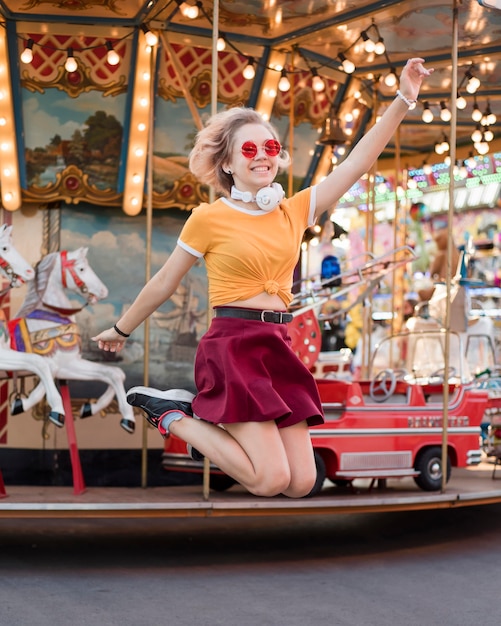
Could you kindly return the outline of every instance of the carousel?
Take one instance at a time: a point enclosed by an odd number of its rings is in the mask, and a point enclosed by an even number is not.
[[[0,354],[0,516],[55,517],[256,515],[353,512],[463,506],[501,501],[495,470],[501,457],[501,261],[501,134],[496,114],[501,115],[501,3],[495,0],[317,2],[260,0],[98,0],[0,0],[0,262],[2,318]],[[126,389],[138,384],[195,390],[192,371],[195,350],[210,321],[205,268],[197,262],[174,295],[132,337],[121,354],[99,352],[91,338],[116,321],[170,252],[191,209],[215,196],[189,172],[188,159],[195,135],[213,113],[239,104],[252,107],[275,126],[294,163],[279,179],[288,196],[318,182],[336,167],[394,99],[403,65],[416,55],[435,71],[373,168],[304,237],[296,277],[290,332],[295,350],[316,377],[327,420],[311,430],[319,476],[312,497],[298,501],[258,498],[246,494],[207,459],[196,463],[175,436],[163,440],[125,400]]]

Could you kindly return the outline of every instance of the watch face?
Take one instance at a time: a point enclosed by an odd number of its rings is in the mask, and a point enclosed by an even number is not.
[[[479,4],[486,7],[501,10],[501,0],[478,0]]]

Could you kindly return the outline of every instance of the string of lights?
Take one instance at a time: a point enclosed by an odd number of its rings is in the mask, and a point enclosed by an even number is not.
[[[346,49],[339,53],[333,62],[311,64],[306,55],[296,45],[290,52],[298,53],[311,76],[311,84],[313,91],[320,93],[326,89],[326,83],[320,74],[323,69],[335,69],[351,76],[357,71],[352,52],[358,46],[357,53],[359,56],[361,46],[368,55],[384,56],[389,69],[387,73],[377,78],[391,89],[399,84],[399,78],[396,68],[392,63],[385,43],[377,24],[373,21]],[[43,41],[37,41],[35,36],[25,37],[18,35],[24,44],[19,60],[24,64],[32,63],[37,46],[52,51],[66,52],[65,69],[70,73],[78,70],[78,55],[88,50],[104,48],[107,62],[111,67],[120,64],[121,58],[116,49],[122,41],[132,37],[139,30],[143,31],[147,45],[156,46],[160,40],[154,29],[147,25],[154,22],[150,22],[141,24],[122,37],[103,41],[95,45],[61,48],[52,46]],[[481,85],[476,66],[471,65],[465,72],[457,90],[456,107],[462,111],[469,105],[463,91],[468,96],[473,96],[472,120],[477,124],[472,134],[472,140],[479,154],[485,153],[485,146],[493,139],[494,135],[490,127],[496,123],[497,117],[493,114],[488,98],[483,112],[479,107],[477,100],[477,93]],[[278,89],[283,94],[291,89],[291,75],[304,73],[304,68],[290,67],[286,65],[268,65],[261,58],[243,53],[227,33],[220,32],[216,48],[222,52],[227,46],[247,61],[243,71],[243,77],[248,80],[255,79],[257,69],[279,72]],[[452,117],[449,98],[440,98],[437,102],[423,101],[421,118],[424,123],[429,124],[438,118],[445,123],[449,123]],[[202,15],[212,25],[211,17],[205,9],[201,1],[171,0],[174,8],[166,23],[170,22],[177,13],[192,21]],[[444,142],[438,141],[437,147]]]
[[[48,50],[66,52],[67,58],[65,64],[67,71],[71,72],[76,70],[75,54],[81,52],[105,47],[107,64],[114,66],[120,63],[120,57],[114,49],[120,42],[133,36],[135,30],[140,29],[145,33],[147,44],[151,46],[158,45],[158,36],[146,24],[142,24],[121,38],[106,41],[95,45],[76,48],[59,48],[44,43],[40,44],[32,38],[19,37],[24,43],[24,48],[19,59],[26,64],[33,62],[33,50],[38,46]],[[363,42],[365,51],[370,54],[384,55],[390,68],[389,72],[381,78],[387,87],[394,87],[399,80],[395,67],[392,66],[384,41],[376,24],[373,22],[367,29],[362,31],[357,39],[345,50],[339,53],[336,60],[338,62],[335,68],[347,74],[353,74],[356,70],[355,63],[346,56],[359,41]],[[222,52],[228,44],[238,54],[247,59],[247,64],[243,71],[243,76],[249,80],[254,78],[257,67],[272,71],[280,72],[281,76],[279,89],[285,93],[290,87],[290,82],[287,77],[291,74],[300,73],[301,71],[265,65],[260,59],[245,54],[228,38],[227,34],[221,33],[218,40],[217,49]],[[176,9],[175,13],[179,11],[183,16],[189,19],[196,19],[201,12],[207,20],[212,25],[210,16],[205,10],[201,1],[197,0],[194,5],[182,0],[174,0],[176,4]],[[319,64],[315,67],[311,66],[304,54],[300,53],[303,60],[307,65],[312,75],[312,84],[314,91],[321,92],[325,87],[325,83],[319,74],[319,70],[333,66],[326,64]],[[472,72],[474,68],[470,67],[466,72],[460,88],[467,78],[466,91],[470,94],[474,94],[480,86],[480,80]],[[428,103],[423,113],[423,121],[432,121],[434,117]],[[462,109],[466,107],[466,99],[460,95],[458,90],[457,108]],[[436,105],[441,107],[444,112],[441,117],[447,116],[444,100]]]
[[[25,38],[19,35],[19,39],[24,42],[24,48],[20,56],[20,61],[24,64],[28,64],[32,63],[34,56],[34,51],[37,47],[46,50],[53,52],[57,51],[62,52],[66,52],[65,68],[67,72],[75,72],[78,67],[76,59],[76,54],[103,48],[106,52],[106,60],[109,65],[114,66],[118,65],[121,59],[115,48],[123,41],[133,37],[136,29],[120,38],[115,38],[95,45],[63,48],[58,47],[45,43],[38,43],[33,37]],[[144,32],[147,44],[154,47],[158,42],[158,36],[144,24],[137,27]]]

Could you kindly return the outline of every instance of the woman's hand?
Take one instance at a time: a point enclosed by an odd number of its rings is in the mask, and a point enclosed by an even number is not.
[[[407,61],[400,77],[400,90],[404,96],[411,100],[416,100],[418,96],[423,79],[433,73],[433,68],[428,69],[423,66],[424,59],[420,58],[412,58]]]
[[[126,339],[120,335],[112,328],[110,328],[102,332],[96,336],[91,338],[92,340],[97,342],[100,349],[111,352],[120,352],[125,345]]]

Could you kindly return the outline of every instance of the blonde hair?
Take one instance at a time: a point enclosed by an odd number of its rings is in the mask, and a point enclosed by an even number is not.
[[[242,107],[234,107],[216,114],[211,117],[204,128],[198,132],[194,146],[189,157],[189,166],[191,171],[200,182],[213,186],[216,192],[229,194],[233,183],[233,176],[223,171],[223,166],[229,162],[231,158],[233,136],[238,129],[247,124],[260,124],[270,131],[273,136],[278,142],[279,138],[276,129],[257,112],[253,109]],[[278,158],[279,171],[283,170],[290,164],[290,157],[287,151],[282,150]]]

